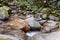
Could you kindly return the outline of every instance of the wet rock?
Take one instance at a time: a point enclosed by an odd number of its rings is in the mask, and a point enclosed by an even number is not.
[[[36,21],[34,17],[31,17],[24,20],[29,24],[31,28],[40,28],[41,24],[40,26],[39,22]]]
[[[31,32],[27,32],[26,35],[30,37],[31,37],[41,32],[39,31],[29,31]]]
[[[39,31],[31,31],[26,33],[27,36],[27,40],[32,40],[32,37],[37,34],[41,32]]]
[[[60,31],[56,31],[58,32],[54,32],[50,34],[46,37],[46,40],[60,40]]]
[[[47,22],[43,24],[42,31],[45,32],[56,31],[57,31],[59,27],[59,23],[51,20],[47,21]]]
[[[44,33],[43,33],[39,33],[35,35],[32,37],[32,40],[45,40],[45,37],[49,35]]]
[[[46,33],[48,34],[44,33],[39,33],[35,35],[32,37],[30,38],[33,40],[60,40],[60,36],[59,38],[60,34],[60,31],[56,31],[58,32]]]

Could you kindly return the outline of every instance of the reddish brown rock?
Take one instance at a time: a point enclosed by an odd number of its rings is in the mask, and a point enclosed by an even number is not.
[[[30,30],[30,28],[29,24],[28,24],[23,20],[18,18],[14,18],[10,23],[11,27],[14,29],[20,29],[24,28],[26,31]]]

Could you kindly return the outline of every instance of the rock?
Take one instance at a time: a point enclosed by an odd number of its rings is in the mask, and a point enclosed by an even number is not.
[[[57,17],[55,17],[55,21],[59,21],[59,18]]]
[[[46,37],[46,40],[60,40],[60,31],[56,31],[58,32],[54,32],[50,34]]]
[[[26,35],[30,37],[31,37],[41,32],[39,31],[29,31],[31,32],[27,32]]]
[[[48,18],[47,17],[47,14],[42,14],[41,18],[44,19]]]
[[[50,15],[49,18],[50,20],[59,21],[59,18],[52,15]]]
[[[5,34],[10,35],[11,35],[16,37],[22,40],[26,40],[27,36],[26,35],[23,31],[19,30],[11,30]]]
[[[32,40],[32,37],[37,34],[41,32],[39,31],[29,31],[31,32],[27,32],[26,35],[28,36],[27,39],[28,40]]]
[[[17,18],[13,18],[11,22],[10,23],[11,27],[14,29],[22,29],[27,31],[31,29],[30,28],[29,24],[25,21],[21,19]]]
[[[10,25],[9,25],[5,23],[5,24],[0,25],[0,34],[9,35],[14,36],[20,39],[21,40],[26,40],[26,34],[24,33],[25,32],[20,29],[16,29],[17,27]],[[13,26],[14,28],[15,29],[12,28]],[[12,27],[11,28],[11,26],[12,26]]]
[[[39,23],[41,24],[43,24],[47,21],[45,20],[40,20]]]
[[[55,20],[55,16],[51,15],[49,17],[50,20]]]
[[[45,32],[56,31],[58,30],[59,24],[60,23],[50,20],[48,21],[45,23],[44,23],[42,28]]]
[[[44,33],[43,33],[39,33],[35,35],[32,37],[32,40],[45,40],[45,37],[49,35]]]
[[[51,9],[49,8],[43,8],[41,12],[45,14],[47,14],[51,12]]]
[[[36,21],[34,17],[31,17],[24,20],[29,24],[31,28],[40,28],[41,24],[40,26],[39,22]]]
[[[15,14],[17,13],[17,10],[12,10],[11,12]]]
[[[30,38],[33,40],[60,40],[60,31],[56,31],[58,32],[46,33],[39,33],[35,35],[32,37]]]
[[[41,15],[42,17],[42,13],[38,13],[35,15],[35,19],[38,21],[42,20]]]
[[[18,38],[13,36],[7,35],[0,34],[0,40],[21,40]]]
[[[5,7],[0,7],[0,19],[4,19],[9,17],[9,15],[7,9],[3,8]]]

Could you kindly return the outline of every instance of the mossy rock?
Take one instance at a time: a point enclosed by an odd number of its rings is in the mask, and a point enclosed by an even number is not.
[[[43,8],[41,12],[46,14],[51,12],[51,9],[49,8]]]
[[[0,7],[0,19],[4,19],[9,17],[8,11],[9,10],[5,9],[5,7]]]

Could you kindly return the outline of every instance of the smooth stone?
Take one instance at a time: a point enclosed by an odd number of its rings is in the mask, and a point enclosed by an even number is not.
[[[38,21],[36,21],[34,17],[31,17],[24,20],[31,26],[29,27],[35,28],[39,28],[41,26]]]
[[[53,32],[46,37],[45,39],[48,40],[60,40],[60,31],[56,31],[58,32]]]
[[[46,22],[46,20],[43,20],[39,21],[40,24],[42,24]]]
[[[55,16],[51,15],[49,17],[50,20],[55,20]]]
[[[8,39],[15,40],[19,40],[19,38],[13,36],[7,35],[0,34],[0,40],[2,38],[6,39],[10,38]]]
[[[47,17],[47,14],[42,14],[41,18],[44,19],[48,18]]]

